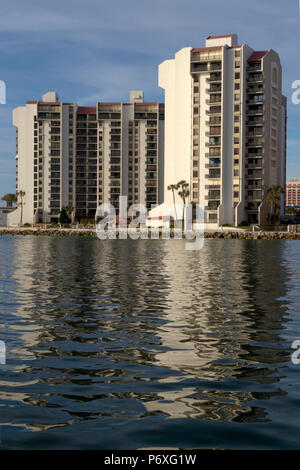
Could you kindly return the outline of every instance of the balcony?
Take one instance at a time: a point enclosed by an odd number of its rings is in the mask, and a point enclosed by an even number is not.
[[[222,101],[221,96],[220,94],[217,98],[212,98],[211,96],[211,98],[206,100],[206,104],[211,105],[218,104],[216,105],[221,105]]]
[[[264,136],[264,131],[262,127],[261,130],[257,131],[259,130],[252,132],[247,131],[249,132],[247,132],[247,136],[252,137],[260,137]]]
[[[262,200],[262,196],[246,196],[246,201],[252,201],[261,202]]]
[[[222,114],[222,110],[221,106],[215,106],[217,107],[212,106],[209,110],[206,111],[206,114],[209,115]]]
[[[206,197],[205,195],[205,200],[212,200],[219,201],[220,199],[220,191],[209,191],[208,195]]]
[[[246,103],[249,104],[262,104],[264,101],[264,96],[262,95],[255,95],[255,98],[250,98],[246,100]]]
[[[214,179],[220,179],[221,175],[221,174],[220,170],[216,169],[212,169],[210,170],[208,175],[205,175],[205,178]]]
[[[221,164],[220,162],[216,163],[210,162],[212,163],[209,163],[205,164],[205,168],[215,168],[219,169],[221,168]]]
[[[248,80],[249,83],[257,83],[264,82],[263,74],[261,73],[256,73],[249,75]]]
[[[212,147],[220,147],[221,145],[221,139],[218,139],[218,140],[206,142],[205,145],[205,146]]]
[[[208,84],[209,83],[220,82],[222,79],[222,74],[220,73],[212,73],[209,78],[206,79]]]
[[[265,125],[264,124],[264,119],[262,118],[254,118],[250,119],[246,119],[246,125],[251,126]]]
[[[216,93],[220,92],[221,94],[222,89],[221,84],[217,85],[211,85],[211,87],[207,89],[206,90],[207,93]]]
[[[213,71],[221,71],[222,69],[222,62],[211,62],[210,65],[210,70]]]
[[[245,167],[247,169],[262,170],[263,168],[262,163],[258,163],[256,164],[246,164]]]
[[[249,94],[263,93],[264,89],[264,86],[262,85],[251,85],[246,88],[246,92]]]
[[[248,115],[262,115],[263,113],[263,106],[260,107],[255,109],[249,109],[246,111]]]
[[[257,63],[254,63],[250,65],[248,65],[247,71],[250,73],[254,72],[261,71],[261,62]]]
[[[250,174],[249,175],[249,171],[246,175],[246,179],[249,181],[245,183],[247,184],[245,185],[253,185],[252,180],[262,180],[263,172],[264,171],[257,171],[256,173]],[[259,186],[255,184],[255,187]],[[260,184],[259,182],[258,184]]]
[[[254,190],[261,190],[262,188],[262,184],[260,181],[257,185],[253,184],[246,183],[245,187],[247,188],[245,189]]]
[[[213,211],[217,210],[220,204],[220,200],[218,200],[211,202],[210,204],[210,201],[206,207],[205,205],[205,210],[209,210],[209,211],[213,210]]]
[[[208,71],[208,64],[206,63],[192,63],[191,66],[191,73],[195,73],[204,72]]]
[[[246,143],[246,147],[250,148],[254,147],[258,147],[259,148],[263,147],[264,143],[262,140],[258,139],[249,139]]]
[[[205,132],[205,135],[209,137],[210,136],[221,136],[221,128],[220,126],[219,130],[212,130]]]
[[[221,117],[210,117],[209,121],[205,121],[205,125],[208,126],[221,125]]]

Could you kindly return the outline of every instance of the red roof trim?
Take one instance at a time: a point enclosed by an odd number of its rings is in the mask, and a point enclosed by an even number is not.
[[[96,114],[97,112],[96,107],[88,106],[90,107],[78,107],[77,112],[77,114],[81,114],[79,115],[86,114]]]
[[[138,106],[149,105],[157,105],[160,103],[156,102],[135,102],[137,103],[133,103]]]
[[[123,103],[119,102],[98,102],[98,105],[105,105],[103,106],[111,105],[109,106],[114,105],[120,105]]]
[[[261,60],[269,51],[267,50],[263,50],[265,51],[256,51],[248,58],[248,62],[257,61]]]

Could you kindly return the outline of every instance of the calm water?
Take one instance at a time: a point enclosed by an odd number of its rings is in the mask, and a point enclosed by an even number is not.
[[[21,449],[132,449],[154,447],[205,448],[300,448],[300,367],[291,363],[291,343],[300,337],[300,243],[296,241],[208,240],[201,251],[185,251],[183,241],[100,241],[96,239],[32,237],[0,237],[0,338],[7,344],[7,364],[0,366],[0,416],[2,448]]]

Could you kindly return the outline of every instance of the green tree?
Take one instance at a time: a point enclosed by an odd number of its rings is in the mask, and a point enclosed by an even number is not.
[[[175,218],[177,219],[177,215],[175,201],[175,191],[179,190],[178,189],[178,185],[176,184],[172,184],[167,187],[167,190],[172,191],[173,199],[174,210],[175,214]]]
[[[289,215],[297,215],[298,212],[296,208],[294,207],[290,207],[286,208],[286,214]]]
[[[72,214],[74,210],[75,209],[71,206],[66,206],[65,209],[70,220],[72,220]]]
[[[2,200],[6,202],[7,207],[10,208],[14,205],[13,204],[17,202],[17,198],[16,194],[10,193],[8,193],[2,197]]]
[[[59,215],[58,222],[63,225],[65,224],[69,224],[70,223],[70,219],[68,215],[67,208],[63,206],[59,213]]]
[[[284,192],[283,188],[279,185],[273,185],[272,187],[268,189],[266,196],[266,200],[268,201],[270,208],[268,219],[272,224],[276,224],[279,220],[280,218],[278,213],[280,208],[280,204],[281,196]]]
[[[16,192],[16,196],[18,201],[18,207],[22,208],[21,209],[20,214],[20,226],[22,226],[23,220],[23,208],[25,204],[25,202],[23,200],[26,194],[25,191],[20,190]]]
[[[183,202],[183,216],[182,219],[184,224],[184,216],[186,201],[190,194],[189,187],[189,185],[185,180],[181,180],[181,181],[177,183],[177,189],[181,189],[178,192],[178,194],[181,198]]]

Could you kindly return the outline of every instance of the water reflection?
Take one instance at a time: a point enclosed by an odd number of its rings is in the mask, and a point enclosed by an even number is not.
[[[267,401],[285,396],[287,392],[280,382],[287,374],[289,356],[283,336],[292,299],[287,297],[290,275],[285,242],[262,242],[242,240],[207,240],[203,249],[198,252],[184,251],[184,241],[104,241],[81,239],[18,237],[1,239],[2,274],[7,273],[2,307],[10,353],[10,361],[1,377],[0,402],[6,406],[1,416],[1,422],[34,430],[50,429],[85,421],[103,420],[109,418],[145,419],[149,416],[168,418],[190,418],[213,421],[267,422],[273,420]]]

